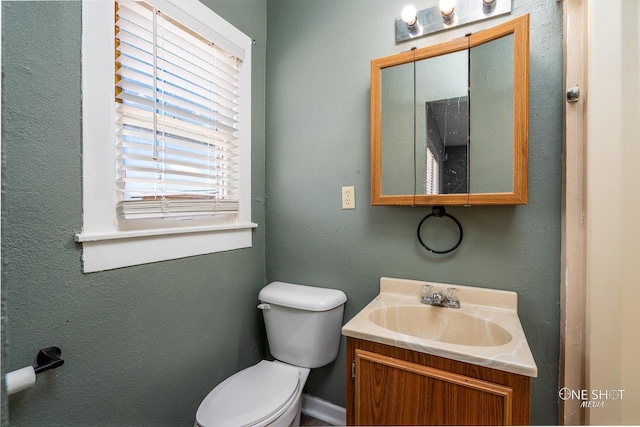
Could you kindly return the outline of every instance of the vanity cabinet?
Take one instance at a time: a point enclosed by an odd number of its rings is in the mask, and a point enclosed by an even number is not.
[[[391,346],[347,336],[347,425],[529,425],[530,377]]]

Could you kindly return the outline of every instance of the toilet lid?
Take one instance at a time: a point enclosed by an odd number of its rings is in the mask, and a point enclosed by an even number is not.
[[[274,415],[278,412],[287,409],[295,398],[299,385],[299,370],[294,367],[264,360],[253,366],[245,369],[228,378],[209,393],[200,405],[196,414],[196,420],[201,426],[232,427],[251,426]]]

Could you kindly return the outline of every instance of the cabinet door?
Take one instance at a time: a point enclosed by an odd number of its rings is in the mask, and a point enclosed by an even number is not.
[[[513,390],[509,387],[453,373],[358,349],[356,353],[355,392],[355,425],[511,425]]]

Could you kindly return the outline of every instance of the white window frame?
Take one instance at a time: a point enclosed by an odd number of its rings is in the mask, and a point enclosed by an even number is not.
[[[212,219],[211,223],[201,224],[189,218],[167,219],[162,227],[123,228],[119,223],[116,212],[116,174],[115,113],[114,109],[115,81],[114,0],[82,0],[82,94],[83,116],[83,231],[75,235],[75,240],[83,245],[83,269],[85,273],[248,247],[252,247],[252,229],[258,226],[251,220],[251,39],[197,0],[147,0],[147,2],[188,27],[241,58],[239,95],[240,103],[238,136],[241,142],[239,152],[239,212],[233,220]]]

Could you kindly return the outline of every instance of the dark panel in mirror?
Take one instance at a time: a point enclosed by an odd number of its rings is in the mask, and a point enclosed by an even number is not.
[[[424,187],[424,194],[463,194],[468,192],[468,126],[469,120],[468,99],[467,95],[461,97],[427,102],[425,106],[426,112],[426,139],[427,149],[426,168],[427,172]]]

